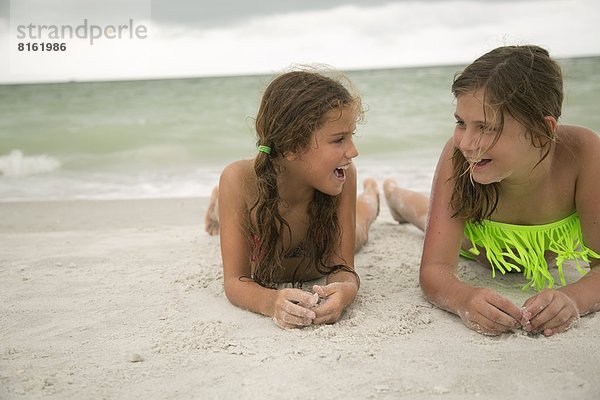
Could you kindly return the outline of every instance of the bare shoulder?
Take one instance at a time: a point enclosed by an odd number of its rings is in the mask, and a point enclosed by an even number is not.
[[[221,174],[220,184],[241,184],[245,182],[253,176],[254,176],[253,160],[238,160],[231,163],[224,168]]]
[[[256,176],[254,170],[254,160],[238,160],[226,166],[220,175],[219,188],[220,195],[230,194],[233,196],[240,196],[247,199],[252,193],[251,188],[255,187]]]
[[[447,182],[450,177],[452,173],[453,167],[452,160],[454,153],[455,149],[454,142],[451,137],[445,144],[441,152],[436,169],[436,177],[442,177],[443,182]]]
[[[452,160],[455,148],[452,138],[446,142],[446,143],[440,155],[436,168],[430,195],[430,205],[429,222],[433,224],[433,222],[436,218],[440,218],[445,221],[452,213],[449,207],[450,200],[454,191],[453,166]]]
[[[579,126],[562,125],[557,133],[557,138],[560,145],[556,147],[560,150],[560,161],[559,166],[564,170],[572,170],[576,175],[577,187],[585,187],[588,193],[591,193],[589,189],[597,186],[598,179],[600,179],[600,152],[600,136],[595,132],[590,129]],[[600,193],[596,192],[595,197]],[[595,198],[594,202],[598,201]]]
[[[588,161],[595,160],[600,150],[600,136],[591,129],[579,126],[565,125],[560,125],[557,132],[557,138],[563,149],[577,159],[581,161]]]

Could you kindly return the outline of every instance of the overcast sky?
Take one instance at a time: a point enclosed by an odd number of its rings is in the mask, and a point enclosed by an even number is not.
[[[270,0],[262,1],[238,0],[0,0],[0,83],[55,81],[133,79],[225,75],[277,72],[295,63],[326,63],[343,70],[356,69],[466,63],[498,45],[534,43],[544,46],[556,57],[600,55],[600,0],[436,0],[416,1],[396,0]],[[36,37],[40,27],[69,26],[75,29],[84,25],[84,19],[87,23],[85,38],[47,38],[49,28],[42,28],[44,37]],[[65,51],[34,51],[25,47],[29,43],[66,43]],[[121,38],[106,38],[104,32],[115,33],[110,27],[128,24]],[[103,29],[103,35],[90,44],[91,24]],[[144,33],[143,37],[128,36],[130,27]],[[17,35],[31,24],[34,28],[24,37]]]

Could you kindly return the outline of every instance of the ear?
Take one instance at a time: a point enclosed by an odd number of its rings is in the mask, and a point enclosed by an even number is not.
[[[296,153],[295,152],[287,151],[285,152],[284,152],[283,156],[286,160],[290,161],[294,161],[298,158]]]
[[[557,128],[558,123],[556,119],[552,116],[545,116],[544,119],[546,123],[549,127],[552,132],[555,133]]]

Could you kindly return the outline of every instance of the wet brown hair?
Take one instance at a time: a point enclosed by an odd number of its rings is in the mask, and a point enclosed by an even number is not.
[[[305,68],[284,73],[272,80],[264,92],[256,118],[257,145],[264,145],[271,148],[270,154],[258,153],[254,165],[257,181],[258,196],[249,213],[249,229],[256,238],[252,257],[255,266],[252,279],[263,286],[272,287],[282,279],[284,272],[282,261],[291,250],[288,243],[284,243],[285,231],[291,239],[291,230],[288,223],[279,213],[280,200],[277,179],[281,167],[274,161],[288,153],[303,153],[310,145],[312,136],[331,116],[330,111],[339,111],[341,118],[342,108],[349,106],[356,110],[358,120],[362,118],[363,113],[360,98],[354,92],[349,80],[344,76],[331,70]],[[341,232],[337,213],[340,196],[330,196],[316,190],[309,208],[309,225],[303,243],[303,256],[306,261],[293,272],[292,284],[299,284],[298,276],[312,267],[325,276],[344,267],[328,265],[334,249],[341,239]]]
[[[496,143],[502,133],[505,115],[509,115],[524,127],[533,146],[540,149],[541,157],[536,166],[546,158],[555,139],[555,135],[551,127],[544,118],[550,115],[557,120],[561,114],[563,95],[563,82],[560,66],[550,58],[548,51],[536,45],[499,47],[483,55],[455,76],[451,90],[456,98],[482,89],[484,95],[483,104],[484,112],[491,110],[491,125],[496,131],[492,146]],[[485,185],[474,182],[468,172],[469,164],[459,149],[455,148],[452,156],[454,189],[451,201],[454,217],[466,218],[475,222],[480,222],[490,217],[497,207],[499,192],[498,182]]]

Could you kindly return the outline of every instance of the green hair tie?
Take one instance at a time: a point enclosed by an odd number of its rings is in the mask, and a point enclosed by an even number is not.
[[[271,152],[271,148],[267,146],[263,145],[259,145],[258,147],[258,151],[266,154],[270,154]]]

